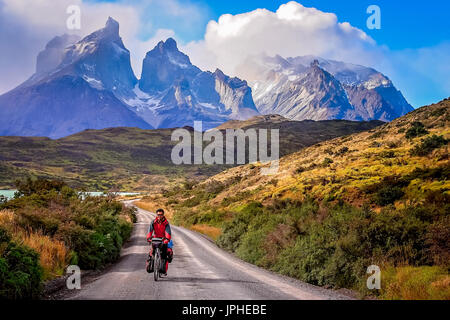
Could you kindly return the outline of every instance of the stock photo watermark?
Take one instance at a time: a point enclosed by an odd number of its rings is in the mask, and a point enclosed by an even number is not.
[[[72,290],[80,290],[81,288],[81,270],[79,266],[75,265],[71,265],[67,267],[66,272],[69,276],[66,280],[66,285],[67,289]]]
[[[373,29],[380,30],[381,28],[381,10],[379,6],[377,5],[371,5],[367,8],[366,13],[370,15],[366,22],[367,28],[371,30],[375,30]]]
[[[69,16],[66,21],[66,27],[70,30],[80,30],[81,28],[81,10],[80,6],[76,5],[71,5],[67,7],[66,12]]]
[[[367,288],[370,290],[378,289],[377,290],[381,289],[381,271],[378,265],[372,265],[367,268],[367,272],[365,273],[370,274],[370,275],[367,280]]]
[[[182,128],[174,130],[171,137],[172,141],[180,141],[172,150],[171,157],[172,162],[176,165],[187,164],[206,164],[210,165],[215,164],[224,164],[224,139],[226,144],[225,153],[225,164],[246,164],[247,144],[248,146],[248,163],[254,163],[260,162],[263,164],[268,164],[268,167],[261,167],[261,175],[271,175],[277,173],[279,168],[279,129],[249,129],[245,130],[241,129],[226,129],[225,134],[225,138],[221,130],[213,129],[203,132],[202,121],[194,121],[193,145],[191,133],[189,130]],[[270,155],[269,157],[268,136],[270,131]],[[203,148],[203,142],[210,142],[207,146]]]

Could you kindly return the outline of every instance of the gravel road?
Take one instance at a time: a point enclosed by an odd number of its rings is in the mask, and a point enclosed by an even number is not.
[[[158,299],[221,300],[293,300],[350,299],[350,297],[337,292],[310,285],[293,279],[275,274],[244,262],[219,248],[207,238],[193,231],[171,225],[174,245],[174,261],[169,265],[168,276],[154,282],[152,274],[148,274],[145,269],[145,263],[149,248],[145,238],[148,227],[154,215],[147,211],[138,208],[138,221],[135,225],[131,238],[124,247],[119,261],[97,277],[87,283],[82,282],[82,289],[68,295],[66,299],[73,299],[152,300]],[[130,201],[126,205],[133,205]]]

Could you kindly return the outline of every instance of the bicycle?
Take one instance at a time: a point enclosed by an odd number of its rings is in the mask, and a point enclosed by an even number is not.
[[[161,255],[161,248],[163,244],[163,239],[161,238],[153,238],[151,242],[151,243],[153,250],[153,256],[152,260],[154,276],[154,281],[158,281],[159,277],[162,277],[161,272],[161,271],[164,266]]]

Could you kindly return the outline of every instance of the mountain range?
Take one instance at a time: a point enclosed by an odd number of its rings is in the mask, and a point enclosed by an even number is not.
[[[253,96],[258,109],[263,114],[278,114],[294,120],[319,120],[342,119],[362,121],[373,120],[391,121],[413,110],[412,106],[406,101],[401,92],[397,90],[390,79],[381,73],[371,68],[332,60],[328,60],[313,56],[305,56],[285,59],[278,55],[274,57],[263,56],[253,57],[246,67],[254,75],[251,84],[254,94]]]
[[[413,109],[387,77],[372,69],[310,56],[285,59],[279,56],[254,59],[248,65],[256,70],[258,77],[250,81],[250,85],[244,80],[226,75],[219,68],[213,72],[201,70],[190,62],[190,58],[179,50],[175,41],[171,38],[160,42],[146,55],[142,65],[141,79],[137,79],[131,67],[129,50],[125,47],[119,33],[119,23],[110,17],[104,27],[81,39],[76,36],[66,35],[53,38],[38,55],[35,74],[16,88],[0,96],[0,135],[62,137],[88,129],[101,129],[111,127],[137,127],[143,129],[180,127],[193,124],[193,120],[202,120],[204,129],[210,129],[230,120],[245,120],[261,114],[278,114],[292,120],[324,120],[333,119],[390,121]]]

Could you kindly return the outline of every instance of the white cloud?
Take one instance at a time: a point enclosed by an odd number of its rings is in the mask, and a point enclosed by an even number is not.
[[[340,23],[335,14],[322,12],[314,8],[307,8],[296,2],[290,2],[280,6],[278,10],[274,12],[264,9],[259,9],[246,13],[236,15],[224,14],[216,21],[210,21],[203,40],[186,44],[185,49],[192,57],[193,62],[206,69],[220,68],[227,73],[239,76],[242,70],[238,68],[247,57],[261,54],[274,55],[278,54],[285,57],[311,54],[333,59],[364,63],[373,60],[379,53],[374,40],[365,33],[346,22]]]
[[[248,66],[252,56],[263,54],[273,56],[278,54],[284,57],[315,55],[325,58],[354,63],[372,67],[384,73],[392,79],[397,88],[401,90],[409,102],[415,107],[438,101],[447,96],[450,91],[449,69],[450,65],[450,42],[445,42],[435,47],[397,51],[379,45],[363,31],[352,26],[347,22],[339,22],[336,14],[323,12],[314,8],[308,8],[296,2],[292,1],[280,6],[276,12],[262,9],[236,15],[224,14],[216,21],[210,21],[207,26],[204,39],[188,43],[183,48],[190,56],[193,63],[206,70],[222,69],[225,73],[253,81],[258,74]]]
[[[81,0],[0,0],[0,71],[0,94],[13,88],[31,76],[35,69],[36,56],[54,36],[66,33],[73,33],[83,36],[103,27],[108,17],[112,17],[120,22],[120,33],[126,47],[130,50],[132,65],[137,76],[141,74],[142,61],[147,51],[151,50],[160,40],[164,40],[168,37],[175,37],[175,32],[169,29],[157,28],[154,22],[159,19],[177,19],[183,27],[199,17],[202,12],[193,5],[182,4],[177,0],[167,0],[139,1],[123,0],[115,3],[99,2],[88,2]],[[81,30],[67,30],[66,21],[69,16],[66,11],[70,5],[78,5],[81,9]],[[150,20],[147,13],[156,11],[157,15]]]

